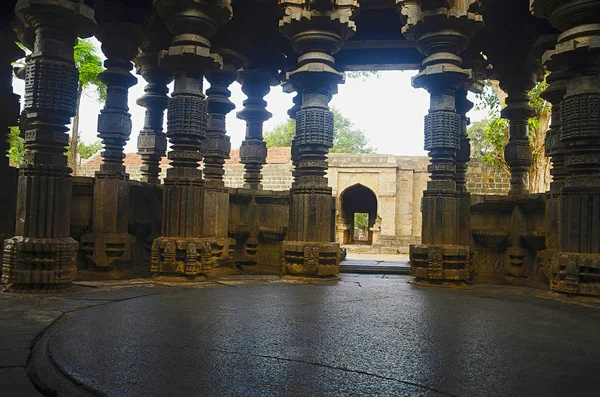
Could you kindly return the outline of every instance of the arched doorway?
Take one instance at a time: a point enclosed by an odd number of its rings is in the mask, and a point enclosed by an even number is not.
[[[338,224],[338,230],[342,232],[339,234],[338,239],[341,244],[360,244],[371,245],[373,242],[373,233],[372,229],[377,219],[377,198],[374,192],[370,189],[360,184],[356,184],[344,190],[340,196],[340,209],[339,213],[340,217],[341,225]]]

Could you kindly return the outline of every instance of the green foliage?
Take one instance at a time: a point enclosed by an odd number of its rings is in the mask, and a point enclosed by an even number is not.
[[[334,133],[333,146],[330,152],[335,153],[375,153],[374,149],[368,146],[368,139],[363,131],[355,127],[351,120],[344,117],[336,108],[331,108],[334,115]],[[264,139],[268,147],[290,147],[295,134],[296,120],[290,119],[285,122],[278,125],[273,130],[267,131],[264,135]]]
[[[98,140],[90,144],[86,144],[82,141],[78,139],[77,148],[77,152],[82,159],[88,159],[99,151],[103,148],[102,141]]]
[[[22,137],[21,139],[19,128],[17,127],[10,127],[10,130],[8,138],[9,146],[8,154],[9,160],[9,164],[14,167],[18,166],[23,162],[24,148],[24,141]]]
[[[369,226],[369,214],[367,213],[355,213],[354,216],[354,227],[357,228],[365,228]]]
[[[97,53],[98,51],[93,42],[87,39],[78,39],[78,43],[74,48],[74,57],[76,66],[79,72],[79,82],[81,87],[84,91],[94,87],[100,101],[103,102],[106,98],[106,85],[98,79],[98,76],[104,69],[101,59]]]
[[[290,147],[292,143],[293,138],[295,134],[296,124],[295,120],[290,118],[285,122],[278,124],[273,130],[267,131],[264,135],[264,139],[266,143],[268,148],[275,147]]]

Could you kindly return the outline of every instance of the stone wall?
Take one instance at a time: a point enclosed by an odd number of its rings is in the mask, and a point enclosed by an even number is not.
[[[347,188],[360,184],[371,189],[377,198],[377,222],[373,229],[373,250],[386,253],[407,252],[409,245],[420,242],[421,237],[422,219],[420,208],[422,193],[426,188],[429,175],[427,171],[429,160],[426,156],[400,156],[377,154],[347,154],[331,153],[329,159],[328,180],[337,204],[337,235],[342,236],[344,230],[350,227],[341,220],[341,197]],[[510,186],[510,178],[507,173],[481,161],[473,160],[469,163],[467,178],[467,187],[472,194],[506,195]],[[269,152],[266,164],[263,169],[263,190],[285,191],[290,189],[292,182],[292,166],[289,148],[271,148]],[[232,150],[231,158],[226,161],[224,181],[228,188],[243,188],[244,165],[239,163],[239,150]],[[139,180],[141,176],[140,170],[141,160],[138,155],[130,153],[126,155],[125,164],[132,180]],[[93,176],[99,168],[101,161],[100,155],[96,155],[79,168],[81,176]],[[165,158],[162,162],[162,178],[164,178],[169,161]]]

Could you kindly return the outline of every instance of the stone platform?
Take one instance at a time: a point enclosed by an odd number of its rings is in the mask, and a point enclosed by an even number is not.
[[[234,277],[186,284],[151,280],[81,283],[66,293],[51,295],[0,294],[0,389],[3,396],[39,395],[27,379],[26,369],[44,393],[73,396],[98,394],[111,396],[328,395],[529,396],[592,395],[600,386],[600,302],[594,298],[570,298],[550,292],[514,287],[475,286],[463,289],[427,288],[411,284],[407,276],[342,275],[340,279],[317,281],[295,278],[261,277]]]
[[[370,274],[395,274],[408,275],[410,271],[409,259],[408,256],[402,255],[368,254],[350,253],[349,251],[345,260],[340,263],[340,273],[347,273]]]

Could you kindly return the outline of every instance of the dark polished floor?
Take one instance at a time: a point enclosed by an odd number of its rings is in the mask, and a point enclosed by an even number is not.
[[[27,367],[39,387],[58,390],[63,395],[103,394],[113,396],[201,396],[372,395],[393,396],[434,395],[469,396],[538,396],[597,395],[600,385],[600,309],[556,301],[550,293],[521,288],[493,287],[473,287],[467,290],[428,288],[408,284],[408,276],[343,275],[341,282],[309,283],[272,278],[233,280],[187,288],[172,285],[124,285],[118,288],[98,286],[56,298],[43,297],[41,305],[64,313],[36,344]],[[3,321],[14,307],[36,297],[3,297]],[[11,329],[2,321],[0,331]]]

